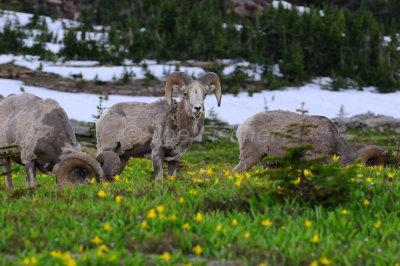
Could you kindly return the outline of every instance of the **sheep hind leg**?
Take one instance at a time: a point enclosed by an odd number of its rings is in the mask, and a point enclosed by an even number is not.
[[[173,176],[173,177],[177,176],[177,173],[178,161],[170,161],[169,163],[168,161],[167,168],[167,172],[168,176]]]
[[[15,188],[13,183],[11,170],[11,166],[10,159],[3,159],[1,163],[3,172],[6,173],[5,178],[7,188],[12,189],[14,189]]]
[[[26,180],[26,188],[33,187],[36,185],[36,164],[34,161],[30,161],[25,164]]]

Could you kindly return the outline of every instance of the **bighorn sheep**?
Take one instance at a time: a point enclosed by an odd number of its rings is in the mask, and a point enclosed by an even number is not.
[[[97,147],[97,159],[101,163],[106,179],[111,180],[113,176],[121,173],[130,157],[148,158],[152,160],[155,178],[160,180],[163,176],[163,160],[168,163],[167,172],[169,176],[176,176],[178,161],[192,143],[193,139],[201,130],[204,120],[204,100],[207,94],[214,91],[219,107],[222,95],[219,77],[215,73],[209,72],[205,73],[196,80],[184,72],[174,72],[167,78],[165,89],[166,98],[152,103],[127,102],[114,105],[105,112],[99,119],[96,125]],[[182,93],[183,97],[181,101],[177,103],[172,98],[172,93],[174,89]]]
[[[302,115],[291,112],[278,110],[258,113],[250,117],[237,129],[236,134],[239,142],[240,156],[240,162],[233,170],[239,172],[247,171],[257,163],[265,156],[276,156],[280,157],[284,155],[285,151],[283,147],[290,147],[299,144],[293,143],[288,143],[288,139],[271,133],[271,130],[285,134],[292,123],[300,123],[303,119]],[[342,139],[333,123],[328,118],[321,116],[305,116],[304,124],[312,124],[316,126],[315,128],[309,128],[309,132],[304,138],[304,143],[308,143],[313,145],[316,152],[311,154],[306,154],[307,158],[319,157],[323,155],[333,156],[336,155],[340,157],[339,160],[342,165],[352,163],[360,156],[364,165],[377,165],[384,164],[385,158],[385,151],[379,147],[371,145],[364,148],[357,153],[349,146]]]
[[[72,127],[65,112],[55,100],[51,99],[42,99],[31,94],[26,93],[19,95],[12,95],[5,98],[0,102],[0,146],[17,145],[20,153],[12,158],[2,159],[1,163],[5,172],[10,172],[10,159],[25,166],[26,178],[26,187],[31,187],[36,185],[36,168],[42,172],[48,174],[52,172],[56,174],[56,182],[58,187],[62,187],[69,184],[89,182],[93,177],[100,181],[103,174],[100,164],[95,160],[81,151],[76,141]],[[7,187],[14,188],[11,174],[7,174],[6,179]]]

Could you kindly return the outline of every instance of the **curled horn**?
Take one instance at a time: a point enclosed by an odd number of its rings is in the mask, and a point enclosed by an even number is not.
[[[363,165],[367,166],[384,165],[385,163],[386,156],[386,152],[380,147],[374,145],[370,145],[363,148],[359,151],[358,157],[361,158],[362,162]]]
[[[92,178],[96,178],[97,182],[103,179],[103,172],[99,163],[87,154],[80,152],[74,152],[62,157],[60,164],[56,167],[54,171],[56,174],[56,184],[58,188],[62,188],[66,186],[72,186],[72,187],[76,184],[86,184],[90,182]]]
[[[193,82],[193,81],[192,77],[187,74],[183,72],[174,72],[170,74],[166,82],[165,89],[165,96],[170,106],[172,103],[172,96],[173,86],[176,85],[182,86],[184,85],[188,85]]]
[[[220,106],[222,94],[220,80],[218,76],[218,75],[213,72],[206,72],[198,78],[199,79],[197,80],[206,85],[214,85],[215,87],[215,91],[214,91],[217,101],[218,106]]]
[[[104,176],[105,180],[109,181],[113,181],[113,177],[119,174],[120,167],[121,163],[119,156],[115,153],[110,151],[105,151],[98,155],[96,159],[100,164],[104,173]]]

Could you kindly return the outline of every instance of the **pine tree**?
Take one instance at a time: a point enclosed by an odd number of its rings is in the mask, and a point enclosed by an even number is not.
[[[305,80],[306,74],[305,70],[304,69],[304,56],[299,43],[295,43],[295,44],[291,46],[287,49],[285,49],[282,63],[280,65],[280,69],[281,71],[289,81],[296,83],[299,83]]]

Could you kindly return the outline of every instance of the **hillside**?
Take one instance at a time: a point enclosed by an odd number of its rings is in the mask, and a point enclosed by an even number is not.
[[[53,60],[60,58],[64,60],[95,60],[103,64],[123,65],[126,58],[137,63],[145,59],[153,59],[159,62],[175,60],[186,61],[190,60],[214,62],[221,59],[244,60],[261,66],[261,86],[267,89],[273,89],[288,85],[298,85],[317,76],[331,76],[335,82],[333,89],[354,87],[375,86],[381,92],[391,92],[399,89],[400,81],[399,73],[400,59],[398,34],[399,30],[399,22],[396,15],[391,13],[398,9],[389,2],[384,6],[383,13],[368,0],[358,9],[355,4],[342,6],[339,2],[327,3],[323,5],[304,1],[300,3],[311,6],[296,6],[284,1],[215,1],[207,0],[196,2],[186,0],[176,1],[155,0],[151,1],[121,1],[117,3],[106,1],[87,1],[37,1],[32,3],[25,1],[2,2],[0,7],[20,10],[33,13],[28,23],[21,27],[5,22],[0,37],[0,53],[39,55],[42,59]],[[78,20],[69,25],[64,25],[61,32],[51,32],[48,20],[43,20],[42,14],[48,15],[53,19],[60,17],[76,18]],[[233,78],[233,82],[242,82],[239,87],[243,87],[244,82],[252,79],[238,69]],[[206,69],[222,74],[224,66],[216,63]],[[279,65],[283,78],[278,78],[273,75],[273,65]],[[61,44],[58,49],[52,49],[47,43]],[[390,23],[384,19],[388,14],[392,17]],[[28,37],[30,44],[25,43]]]

